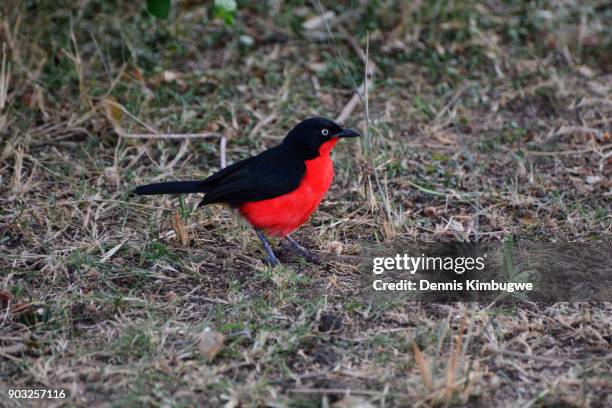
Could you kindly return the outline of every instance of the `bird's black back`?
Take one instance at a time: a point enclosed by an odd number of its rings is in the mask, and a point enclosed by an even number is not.
[[[256,156],[237,162],[215,173],[201,182],[201,191],[206,193],[199,206],[214,203],[225,203],[234,206],[247,202],[253,202],[273,198],[291,192],[297,188],[304,175],[306,167],[304,161],[297,157],[282,144],[265,151]]]

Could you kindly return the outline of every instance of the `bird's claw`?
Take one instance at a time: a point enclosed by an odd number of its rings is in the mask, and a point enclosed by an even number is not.
[[[307,253],[301,255],[305,260],[316,265],[320,265],[322,262],[321,258],[316,254],[311,252],[307,252]]]
[[[264,262],[268,265],[272,267],[275,267],[279,265],[280,263],[276,257],[277,256],[267,256],[264,258]]]
[[[286,240],[289,244],[289,248],[295,253],[303,258],[308,262],[315,264],[321,264],[321,258],[315,253],[304,248],[291,237],[287,235]]]

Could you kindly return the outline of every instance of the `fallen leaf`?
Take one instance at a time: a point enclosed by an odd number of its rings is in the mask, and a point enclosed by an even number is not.
[[[433,217],[437,215],[437,208],[432,206],[431,206],[424,208],[423,213],[428,217]]]
[[[126,262],[127,261],[123,258],[119,257],[113,259],[113,263],[119,265],[124,265]]]
[[[340,255],[343,251],[343,245],[341,242],[337,241],[332,241],[330,242],[329,242],[326,248],[329,252],[334,254],[336,255]]]
[[[94,267],[92,267],[87,271],[86,276],[91,279],[97,279],[99,276],[100,275],[98,270]]]
[[[531,217],[530,217],[526,216],[528,217],[523,217],[519,220],[521,224],[528,225],[532,225],[536,224],[536,221]]]
[[[104,105],[106,115],[109,120],[115,125],[119,122],[122,117],[123,113],[120,107],[117,102],[110,98],[106,98],[103,103]]]
[[[208,360],[208,362],[212,362],[222,348],[225,339],[224,335],[215,331],[211,330],[207,328],[199,335],[198,340],[197,346],[200,354]]]

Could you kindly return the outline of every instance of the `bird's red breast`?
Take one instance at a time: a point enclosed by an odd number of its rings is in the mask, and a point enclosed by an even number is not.
[[[238,207],[240,213],[250,224],[272,236],[284,237],[294,231],[305,222],[316,209],[330,186],[334,176],[333,163],[329,155],[339,138],[333,138],[322,144],[319,149],[319,156],[313,159],[305,161],[306,171],[298,187],[289,193],[270,199],[245,203]]]

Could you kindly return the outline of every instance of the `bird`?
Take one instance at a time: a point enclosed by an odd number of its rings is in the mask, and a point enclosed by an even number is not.
[[[234,163],[216,172],[203,180],[175,181],[150,184],[137,187],[133,192],[138,195],[202,193],[205,194],[197,207],[212,204],[224,204],[236,210],[254,229],[263,246],[266,256],[265,261],[272,266],[278,266],[279,262],[269,242],[267,237],[278,237],[287,241],[291,250],[309,261],[316,262],[318,258],[294,240],[290,234],[306,222],[319,205],[331,185],[334,175],[333,162],[330,156],[332,149],[341,138],[352,138],[361,136],[357,131],[340,126],[332,120],[320,117],[312,117],[299,122],[285,137],[281,143],[256,155]]]

